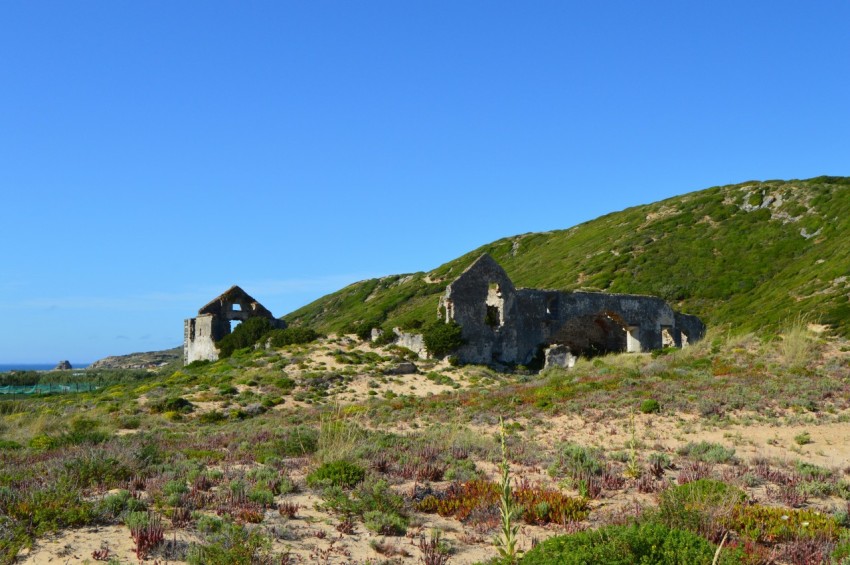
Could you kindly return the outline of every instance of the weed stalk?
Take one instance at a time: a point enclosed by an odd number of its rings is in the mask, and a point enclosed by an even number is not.
[[[503,421],[500,417],[500,434],[502,461],[500,466],[501,474],[499,487],[500,493],[500,532],[493,541],[505,565],[512,565],[516,563],[521,554],[517,547],[519,526],[515,522],[516,515],[518,510],[512,498],[511,481],[506,442],[506,433]]]

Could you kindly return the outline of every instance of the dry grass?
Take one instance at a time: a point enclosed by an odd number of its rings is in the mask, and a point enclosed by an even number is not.
[[[331,411],[321,416],[319,427],[318,447],[315,457],[319,463],[342,459],[348,459],[352,457],[355,450],[365,436],[362,414],[345,410],[342,406],[338,405]]]
[[[783,366],[790,368],[802,368],[808,366],[814,359],[818,349],[815,337],[809,328],[809,322],[803,317],[798,317],[791,321],[781,334],[781,340],[777,346],[777,351]]]

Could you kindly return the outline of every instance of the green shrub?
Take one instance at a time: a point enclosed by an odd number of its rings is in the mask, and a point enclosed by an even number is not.
[[[345,329],[344,333],[354,333],[361,341],[371,341],[371,332],[373,328],[380,328],[383,321],[383,318],[373,317],[369,317],[358,322],[354,322]]]
[[[296,344],[305,344],[316,340],[321,335],[311,329],[303,327],[288,327],[290,328],[272,330],[265,336],[269,341],[271,347],[278,348]]]
[[[265,318],[258,317],[254,317],[246,320],[240,324],[229,334],[217,342],[217,347],[219,351],[219,358],[222,359],[232,356],[235,351],[242,349],[251,347],[259,341],[263,336],[267,334],[273,329],[271,321]]]
[[[430,355],[437,358],[442,358],[463,345],[465,341],[462,336],[462,327],[453,321],[448,323],[437,321],[426,328],[423,332],[423,341]]]
[[[67,478],[82,488],[87,488],[91,486],[101,486],[110,487],[129,480],[133,473],[131,468],[112,457],[106,457],[95,451],[82,452],[78,457],[65,460],[63,464]]]
[[[368,480],[363,482],[356,488],[354,493],[359,501],[362,513],[370,511],[379,511],[390,514],[402,515],[404,507],[404,501],[402,497],[394,493],[389,487],[388,483],[383,480]]]
[[[14,441],[10,440],[0,440],[0,451],[8,451],[19,450],[24,446]]]
[[[197,521],[197,529],[203,536],[203,544],[194,544],[190,547],[186,560],[190,565],[252,565],[256,563],[269,563],[273,561],[270,552],[270,541],[255,529],[249,529],[228,519],[220,519],[203,516]]]
[[[736,487],[711,479],[701,479],[667,489],[660,494],[657,513],[658,521],[671,528],[688,530],[705,535],[713,535],[723,530],[723,523],[739,504],[746,499],[745,493]]]
[[[118,492],[108,495],[101,500],[96,507],[98,513],[103,514],[111,518],[117,518],[125,513],[132,512],[143,512],[147,509],[144,502],[131,496],[128,490],[119,490]]]
[[[794,442],[801,446],[813,443],[810,433],[806,431],[794,436]]]
[[[350,488],[361,482],[365,476],[365,471],[362,467],[344,460],[337,460],[322,464],[321,466],[306,476],[307,485],[313,487],[324,485],[329,485]]]
[[[318,445],[318,432],[314,429],[302,426],[288,428],[282,433],[261,443],[253,445],[251,449],[258,462],[265,463],[276,458],[302,456],[316,452]]]
[[[625,565],[643,564],[650,565],[711,565],[716,550],[715,545],[691,532],[669,528],[661,524],[648,522],[647,523],[622,526],[608,526],[595,530],[549,538],[527,553],[519,560],[520,565],[581,565],[590,564]],[[721,555],[720,563],[728,564],[740,562],[736,551],[726,549]]]
[[[44,434],[40,434],[32,437],[29,442],[29,447],[34,450],[39,451],[52,449],[58,446],[60,442],[57,438]]]
[[[598,449],[592,449],[573,443],[568,442],[560,445],[557,455],[556,463],[550,469],[550,473],[562,473],[571,478],[577,478],[589,475],[601,475],[603,470],[603,466],[600,460],[601,454]]]
[[[218,423],[223,421],[227,419],[226,415],[216,410],[215,410],[201,414],[198,418],[199,422],[205,424],[214,423]]]
[[[749,196],[748,201],[749,206],[758,206],[762,205],[764,200],[764,194],[760,191],[756,191]]]
[[[811,463],[800,461],[795,461],[795,468],[798,474],[805,480],[814,480],[823,481],[831,479],[834,473],[829,469]]]
[[[364,514],[364,523],[367,529],[383,535],[396,536],[400,536],[406,534],[407,520],[397,514],[385,512],[378,510],[369,511]]]
[[[26,525],[28,532],[36,536],[60,529],[85,525],[93,523],[98,517],[93,503],[83,499],[82,493],[68,482],[63,481],[55,484],[44,490],[35,490],[20,496],[16,496],[5,504],[4,513],[10,518]],[[0,537],[0,552],[4,540]]]
[[[265,507],[272,507],[274,500],[274,493],[265,486],[257,486],[250,491],[248,495],[249,500]]]
[[[701,461],[712,463],[727,463],[733,460],[735,452],[734,448],[726,448],[720,444],[704,441],[697,443],[690,442],[684,446],[680,447],[677,451],[680,455],[685,455]]]
[[[174,412],[179,413],[188,413],[194,410],[193,404],[187,399],[180,397],[174,398],[166,398],[149,404],[151,412],[156,413]]]
[[[660,406],[657,400],[653,399],[646,399],[641,403],[639,408],[641,412],[645,414],[654,413],[658,413],[660,410]]]
[[[444,479],[450,481],[465,482],[480,478],[480,473],[476,467],[475,463],[470,459],[463,459],[457,460],[455,459],[450,462],[444,474]]]
[[[283,394],[286,394],[292,391],[296,386],[296,382],[292,379],[288,377],[283,377],[276,380],[274,384],[279,388],[280,388]]]
[[[189,491],[185,481],[183,480],[170,480],[163,487],[163,493],[166,497],[166,503],[170,506],[179,506],[180,502],[181,496]]]
[[[362,516],[365,524],[368,529],[384,535],[401,535],[405,533],[408,522],[404,512],[405,504],[404,499],[392,491],[385,480],[364,480],[352,491],[350,496],[339,486],[330,486],[322,492],[323,503],[317,506],[321,509],[337,515],[349,517],[354,516]]]
[[[833,541],[837,540],[842,530],[836,518],[810,509],[794,509],[764,506],[756,504],[749,506],[740,505],[736,506],[733,513],[725,519],[724,525],[738,532],[740,536],[756,541],[768,543],[783,542],[801,538],[813,538]]]

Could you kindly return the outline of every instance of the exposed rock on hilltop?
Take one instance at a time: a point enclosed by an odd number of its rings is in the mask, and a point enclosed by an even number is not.
[[[183,351],[182,347],[177,347],[172,349],[160,351],[134,353],[126,355],[106,357],[91,364],[87,369],[155,369],[182,360]]]

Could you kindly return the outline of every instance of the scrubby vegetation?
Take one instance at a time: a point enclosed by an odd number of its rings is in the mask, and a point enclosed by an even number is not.
[[[125,533],[93,555],[117,555],[120,543],[129,544],[123,556],[193,563],[334,562],[354,550],[359,561],[395,559],[399,562],[485,562],[499,554],[492,541],[499,531],[517,532],[515,541],[501,547],[525,564],[605,559],[655,563],[710,563],[722,539],[720,563],[831,563],[850,555],[850,476],[821,450],[850,448],[820,429],[850,422],[850,342],[811,332],[794,320],[780,335],[761,337],[715,331],[702,343],[661,355],[621,354],[580,360],[572,371],[498,373],[488,368],[417,360],[420,374],[394,375],[390,369],[409,358],[405,351],[338,336],[279,348],[237,349],[230,358],[138,378],[119,379],[92,392],[0,400],[0,561],[8,562],[30,544],[36,553],[51,533],[119,528]],[[785,334],[797,341],[793,363],[780,345]],[[430,530],[444,519],[457,525],[432,538]]]
[[[203,563],[659,563],[826,564],[850,562],[850,361],[844,279],[848,252],[838,243],[846,232],[848,179],[821,178],[808,181],[753,183],[713,189],[608,216],[567,231],[510,238],[486,247],[521,285],[659,293],[712,320],[734,322],[734,326],[714,326],[706,339],[681,350],[580,359],[572,370],[498,372],[485,366],[453,367],[448,360],[420,360],[410,351],[341,335],[321,336],[299,325],[278,331],[262,321],[243,323],[231,334],[223,359],[149,372],[94,372],[83,377],[96,384],[95,390],[0,398],[0,562],[57,560],[87,535],[98,540],[82,559]],[[480,253],[480,249],[427,275],[360,282],[317,304],[291,317],[316,322],[322,331],[342,329],[368,336],[372,328],[421,329],[432,352],[445,356],[462,343],[457,326],[432,322],[443,286]],[[835,332],[815,333],[812,322],[830,322]],[[51,375],[17,375],[22,382]]]
[[[230,357],[236,350],[253,347],[259,345],[279,348],[289,345],[310,343],[319,337],[318,333],[309,328],[299,327],[290,327],[283,329],[274,329],[269,319],[255,317],[246,320],[235,327],[232,332],[217,342],[220,358]]]
[[[569,229],[504,238],[484,246],[426,273],[393,276],[356,283],[291,313],[285,319],[309,325],[323,332],[369,330],[373,327],[407,327],[436,319],[439,296],[449,283],[485,251],[504,267],[516,286],[568,290],[582,289],[658,295],[676,304],[680,310],[701,316],[710,326],[726,325],[756,331],[774,331],[794,316],[807,316],[810,322],[830,324],[841,334],[850,337],[850,303],[848,297],[850,250],[845,243],[850,237],[850,177],[820,177],[806,180],[750,182],[704,190],[607,215]]]
[[[462,330],[460,326],[454,322],[447,323],[442,321],[437,321],[427,327],[423,333],[423,341],[430,355],[437,358],[442,358],[458,348],[463,345]]]

